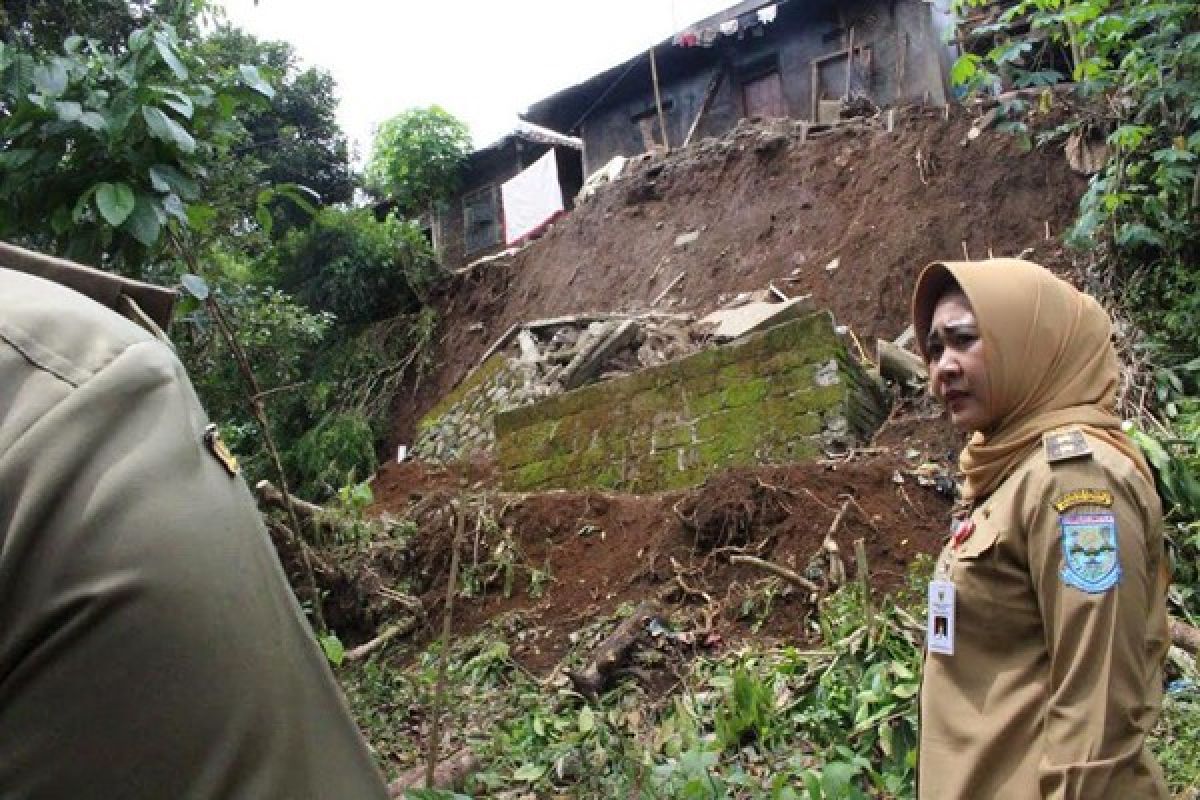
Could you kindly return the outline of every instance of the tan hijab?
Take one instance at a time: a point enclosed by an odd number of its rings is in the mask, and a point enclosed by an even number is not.
[[[918,344],[924,354],[934,307],[943,292],[957,283],[971,304],[981,332],[990,385],[987,404],[994,422],[987,431],[975,431],[959,459],[965,478],[964,500],[971,501],[988,496],[1041,441],[1043,433],[1072,424],[1119,449],[1152,482],[1151,472],[1135,446],[1120,428],[1121,421],[1115,412],[1119,362],[1111,342],[1111,320],[1099,303],[1037,264],[1017,259],[991,259],[977,262],[940,262],[929,265],[920,275],[913,301],[913,318]]]

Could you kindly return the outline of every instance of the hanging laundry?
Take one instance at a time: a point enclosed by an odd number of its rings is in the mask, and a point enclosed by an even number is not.
[[[705,47],[710,47],[715,43],[719,36],[719,32],[717,28],[708,27],[701,30],[700,35],[700,44]]]
[[[692,32],[687,32],[681,38],[681,44],[685,47],[694,47],[698,45],[698,36]]]
[[[777,6],[773,4],[757,10],[757,15],[758,19],[761,24],[769,24],[775,21],[777,14]]]
[[[732,19],[721,23],[719,27],[721,33],[728,36],[732,36],[738,32],[738,19]]]
[[[511,245],[540,231],[564,210],[563,198],[559,182],[555,150],[552,148],[532,165],[502,185],[501,191],[503,207],[506,244]]]

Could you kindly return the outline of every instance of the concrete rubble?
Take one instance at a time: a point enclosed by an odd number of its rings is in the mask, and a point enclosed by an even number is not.
[[[692,315],[654,311],[585,314],[533,321],[511,327],[485,354],[481,365],[422,422],[410,456],[426,461],[446,462],[492,451],[495,440],[493,424],[494,415],[596,382],[626,375],[684,358],[709,347],[789,321],[813,310],[809,295],[772,303],[783,294],[770,288],[754,292],[743,292],[726,301],[723,308],[699,321]]]

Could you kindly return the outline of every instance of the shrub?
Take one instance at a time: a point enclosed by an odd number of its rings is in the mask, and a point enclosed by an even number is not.
[[[390,217],[378,222],[369,209],[344,210],[326,209],[319,212],[307,230],[291,232],[281,245],[275,259],[280,285],[314,310],[333,312],[343,324],[375,321],[391,315],[415,310],[420,306],[439,271],[432,249],[417,226]]]

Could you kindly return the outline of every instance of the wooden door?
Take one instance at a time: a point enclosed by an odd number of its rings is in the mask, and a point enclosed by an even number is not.
[[[749,117],[779,118],[787,116],[783,94],[781,77],[779,71],[773,71],[753,80],[743,84],[745,115]]]

